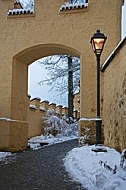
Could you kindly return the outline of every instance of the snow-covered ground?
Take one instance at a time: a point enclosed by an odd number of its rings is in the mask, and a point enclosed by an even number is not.
[[[107,152],[102,152],[96,153],[91,150],[95,147],[93,146],[84,146],[79,148],[75,148],[69,152],[64,160],[66,169],[70,174],[74,180],[80,182],[86,189],[91,190],[125,190],[126,188],[126,170],[123,170],[120,166],[120,153],[115,150],[116,149],[111,149],[107,147]],[[117,168],[114,175],[115,164]]]
[[[91,149],[95,146],[91,146],[85,145],[85,146],[72,149],[67,155],[64,159],[64,164],[66,168],[66,169],[73,179],[74,180],[81,183],[86,189],[91,190],[125,190],[126,188],[126,170],[123,170],[120,166],[120,153],[115,150],[116,149],[111,149],[107,147],[107,152],[104,152],[96,153]],[[41,148],[40,143],[44,144],[49,143],[49,145],[77,138],[77,136],[72,136],[74,135],[67,137],[68,136],[58,135],[56,138],[51,135],[47,137],[46,137],[42,135],[30,139],[29,141],[29,145],[31,148],[33,150]],[[0,161],[7,156],[11,156],[11,153],[4,152],[0,152]],[[113,172],[115,165],[117,166],[116,173]],[[110,169],[106,168],[108,164],[112,168]],[[104,162],[106,166],[105,168],[104,166]]]
[[[62,142],[74,139],[77,139],[78,137],[73,135],[69,136],[64,136],[59,134],[59,136],[58,134],[55,138],[53,135],[46,136],[42,135],[34,137],[28,140],[28,145],[31,150],[36,150],[41,148],[43,143],[44,146],[55,144],[58,143],[62,143]],[[13,155],[13,153],[9,152],[0,152],[0,160],[1,162],[3,158],[4,159],[5,157]]]
[[[69,136],[64,136],[60,134],[58,134],[55,138],[54,136],[50,134],[49,136],[43,136],[43,135],[31,138],[28,142],[29,145],[32,150],[35,150],[41,148],[41,145],[39,144],[43,144],[45,146],[44,144],[50,145],[63,142],[66,141],[74,139],[77,139],[78,137],[73,135]]]
[[[32,138],[28,140],[28,144],[31,150],[36,150],[41,148],[41,145],[39,144],[46,144],[50,145],[63,142],[66,141],[74,139],[77,139],[78,137],[73,135],[69,136],[64,136],[59,134],[59,136],[58,134],[55,138],[53,135],[46,136],[48,137],[41,135],[42,136],[37,136]],[[0,152],[0,161],[2,161],[2,159],[8,156],[14,155],[10,152]],[[43,145],[46,146],[48,145]]]

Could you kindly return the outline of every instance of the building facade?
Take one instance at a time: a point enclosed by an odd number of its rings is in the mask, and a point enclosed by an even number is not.
[[[90,46],[90,39],[94,32],[99,28],[108,37],[108,41],[105,46],[105,49],[102,55],[101,63],[103,63],[119,42],[121,38],[121,16],[123,0],[88,0],[83,4],[78,6],[69,4],[69,0],[48,0],[44,1],[40,0],[35,0],[35,5],[33,9],[27,10],[23,9],[18,5],[14,4],[19,2],[11,0],[1,0],[0,3],[1,10],[0,15],[0,24],[1,28],[0,39],[0,95],[0,118],[1,116],[0,125],[0,149],[13,150],[22,150],[27,148],[28,130],[28,111],[27,113],[28,105],[28,66],[36,60],[43,57],[50,55],[65,54],[79,57],[81,62],[80,69],[80,118],[88,118],[96,117],[96,63],[94,55]],[[80,122],[80,129],[83,127],[84,123],[83,119]]]

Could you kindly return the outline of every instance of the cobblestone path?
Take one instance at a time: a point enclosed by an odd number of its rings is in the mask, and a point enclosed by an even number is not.
[[[81,190],[83,189],[80,184],[76,184],[78,183],[72,181],[72,180],[68,175],[63,165],[63,158],[66,156],[67,152],[71,150],[72,148],[77,147],[77,140],[72,140],[65,142],[61,143],[43,147],[41,149],[32,151],[28,151],[21,153],[14,154],[14,155],[7,158],[3,161],[0,164],[0,190]]]

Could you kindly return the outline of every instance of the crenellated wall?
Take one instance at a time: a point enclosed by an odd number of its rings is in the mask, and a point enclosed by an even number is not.
[[[54,110],[57,117],[58,116],[60,119],[64,113],[67,117],[68,115],[68,108],[61,105],[57,105],[54,103],[49,103],[49,101],[41,101],[41,99],[39,98],[35,98],[33,99],[28,99],[29,104],[28,111],[28,138],[29,138],[43,134],[44,132],[43,127],[44,129],[44,118],[46,115],[47,110]],[[79,111],[75,110],[73,111],[73,115],[76,119],[78,116]]]
[[[46,114],[46,110],[44,108],[40,107],[40,100],[39,98],[35,98],[29,101],[28,114],[28,138],[29,138],[43,134],[43,118],[42,120],[43,116],[47,115]]]

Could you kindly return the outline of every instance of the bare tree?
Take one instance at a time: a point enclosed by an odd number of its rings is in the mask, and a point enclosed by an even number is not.
[[[73,70],[72,57],[70,56],[68,56],[68,117],[72,117],[73,115],[73,96],[74,98],[73,93]]]
[[[53,56],[49,56],[45,58],[39,60],[38,62],[48,71],[47,75],[48,76],[40,81],[39,82],[40,85],[45,84],[46,84],[52,87],[49,89],[51,90],[55,88],[59,93],[59,94],[63,94],[67,92],[68,92],[68,57],[71,57],[68,55],[57,55]],[[72,62],[73,80],[73,93],[76,93],[78,90],[79,92],[79,87],[80,69],[80,59],[76,57],[72,57]]]
[[[79,58],[68,55],[57,55],[55,56],[50,56],[46,58],[40,60],[40,64],[43,65],[44,65],[45,69],[48,70],[47,76],[48,76],[47,78],[39,82],[40,86],[41,85],[44,83],[51,86],[50,90],[55,88],[58,93],[59,91],[59,95],[63,94],[67,92],[68,92],[68,116],[71,117],[73,116],[73,103],[74,93],[79,91],[80,70],[80,62]]]

